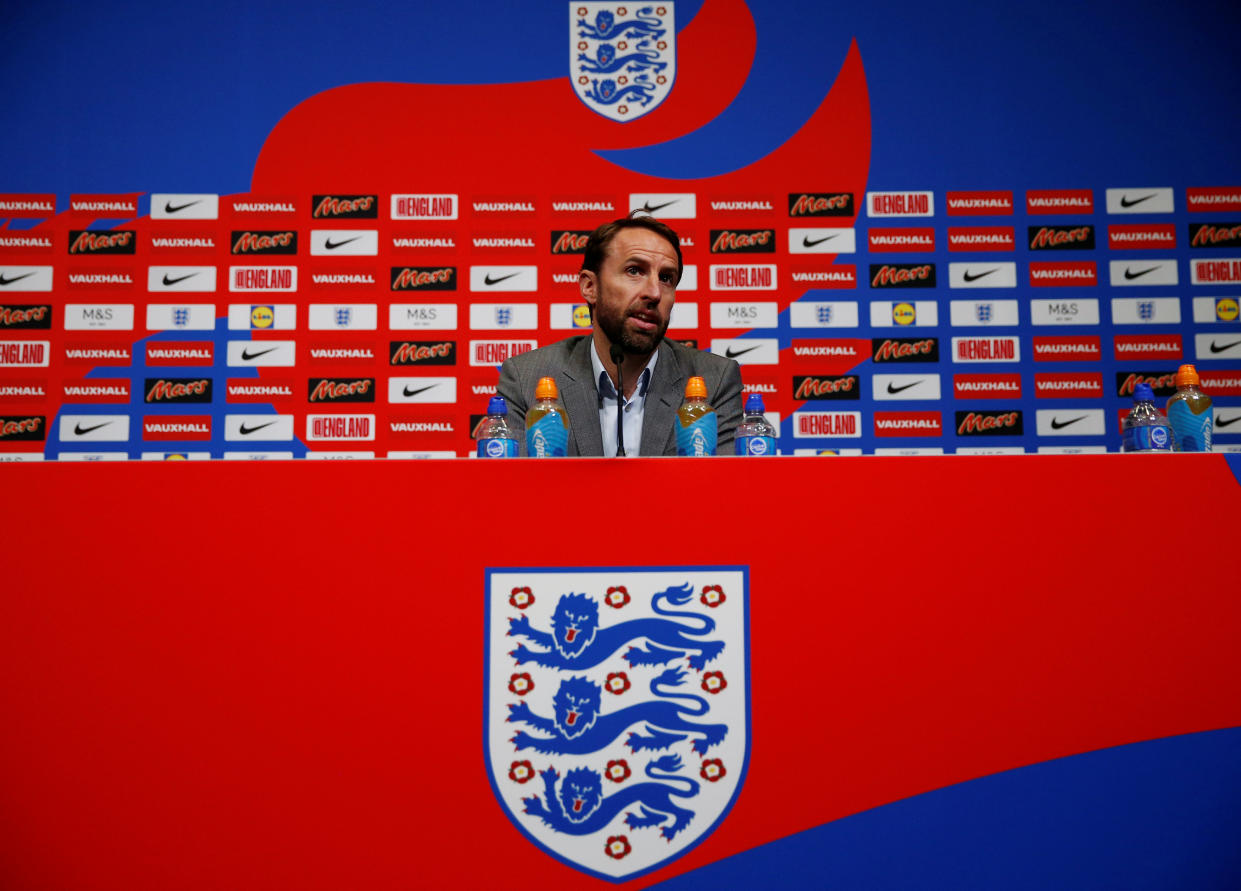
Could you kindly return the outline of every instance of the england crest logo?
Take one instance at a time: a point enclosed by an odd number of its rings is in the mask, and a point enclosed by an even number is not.
[[[657,569],[488,569],[486,576],[484,743],[490,784],[509,818],[530,841],[555,858],[593,876],[619,882],[650,872],[693,849],[722,822],[736,799],[747,770],[750,745],[748,655],[748,569],[744,567],[661,568]]]
[[[670,2],[647,6],[636,6],[607,2],[577,2],[569,4],[570,24],[570,80],[577,95],[591,109],[615,121],[624,122],[643,116],[658,106],[671,92],[675,75],[675,41],[674,4]]]

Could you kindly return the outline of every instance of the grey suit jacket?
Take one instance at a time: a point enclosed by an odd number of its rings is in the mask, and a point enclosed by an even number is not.
[[[518,436],[520,455],[526,455],[524,436],[525,414],[533,400],[536,383],[543,376],[553,376],[571,425],[567,455],[596,456],[604,455],[599,420],[599,398],[590,355],[593,345],[591,335],[576,336],[512,358],[502,364],[497,392],[508,401],[510,422]],[[685,384],[690,376],[702,376],[706,383],[709,403],[717,410],[718,455],[733,455],[735,430],[742,416],[742,384],[739,365],[735,361],[664,339],[659,346],[659,356],[647,392],[640,449],[640,456],[676,455],[675,414],[683,400]]]

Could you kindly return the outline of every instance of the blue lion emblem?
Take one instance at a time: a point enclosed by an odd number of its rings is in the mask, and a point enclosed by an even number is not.
[[[633,83],[621,88],[611,78],[606,78],[601,81],[596,79],[591,80],[592,87],[583,92],[586,97],[602,104],[615,104],[623,100],[627,101],[632,100],[644,106],[652,102],[655,85],[646,82],[640,78],[636,78]]]
[[[614,14],[607,10],[601,10],[596,13],[594,24],[588,23],[586,19],[578,19],[577,24],[580,29],[577,35],[582,38],[605,40],[617,40],[623,38],[645,38],[658,39],[667,32],[661,19],[651,14],[654,7],[644,7],[639,9],[636,18],[617,25]]]
[[[525,701],[509,705],[509,721],[522,723],[553,736],[549,738],[532,735],[523,730],[516,733],[512,740],[518,752],[529,747],[543,754],[583,754],[597,751],[607,746],[629,727],[645,722],[648,733],[632,732],[626,743],[632,752],[663,749],[694,734],[702,734],[693,741],[693,750],[701,756],[722,742],[728,731],[726,724],[699,724],[685,719],[704,716],[710,708],[705,699],[691,694],[670,692],[663,688],[679,686],[684,683],[685,671],[679,668],[668,668],[650,682],[650,691],[664,701],[644,702],[607,714],[600,714],[601,686],[583,677],[564,678],[553,700],[554,715],[551,719],[535,714]],[[666,700],[670,699],[688,701],[688,705]]]
[[[579,53],[577,60],[582,63],[578,66],[581,71],[595,73],[610,73],[615,72],[626,66],[628,72],[637,72],[652,69],[658,72],[668,67],[668,63],[657,61],[660,55],[658,51],[647,49],[644,41],[638,45],[638,52],[617,56],[615,47],[611,44],[606,43],[599,45],[593,59],[585,53]]]
[[[554,830],[573,835],[586,835],[605,828],[621,810],[636,805],[640,813],[627,812],[624,821],[631,829],[648,828],[663,824],[671,817],[671,825],[662,825],[661,836],[670,841],[690,823],[695,813],[672,802],[672,797],[691,798],[698,794],[699,784],[694,780],[676,775],[683,765],[678,755],[664,755],[648,765],[644,773],[653,780],[672,781],[637,783],[607,797],[603,796],[601,775],[596,771],[582,767],[569,770],[558,793],[556,787],[559,774],[553,767],[539,772],[545,786],[543,799],[536,795],[522,799],[525,813],[537,817]]]
[[[687,663],[698,671],[724,651],[724,642],[701,639],[713,632],[716,626],[714,619],[696,613],[671,611],[663,605],[684,606],[693,596],[692,586],[687,585],[670,587],[652,596],[652,611],[671,618],[642,618],[599,629],[598,602],[584,594],[562,594],[553,613],[551,634],[534,629],[526,615],[510,619],[509,635],[525,637],[535,644],[545,648],[545,652],[532,651],[522,642],[510,653],[519,665],[531,660],[542,667],[567,670],[590,668],[599,665],[624,645],[645,637],[650,646],[631,646],[624,656],[630,666],[667,664],[691,652]]]

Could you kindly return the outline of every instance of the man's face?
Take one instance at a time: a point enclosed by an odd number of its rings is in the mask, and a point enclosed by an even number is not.
[[[642,228],[631,228],[618,231],[609,244],[598,275],[584,269],[579,282],[582,296],[592,307],[594,325],[614,344],[620,345],[626,354],[648,355],[655,350],[667,329],[674,300],[677,275],[677,258],[673,246],[658,233]]]

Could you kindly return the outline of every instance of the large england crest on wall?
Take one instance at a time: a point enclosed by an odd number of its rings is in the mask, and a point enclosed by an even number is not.
[[[488,569],[486,576],[484,743],[489,779],[507,816],[527,838],[550,855],[591,875],[619,882],[656,869],[695,847],[722,821],[736,799],[749,762],[748,571],[745,567]]]
[[[593,110],[616,121],[623,122],[641,117],[656,108],[670,93],[675,79],[675,43],[674,4],[670,2],[653,5],[636,5],[606,2],[577,2],[569,4],[570,78],[578,97]]]

